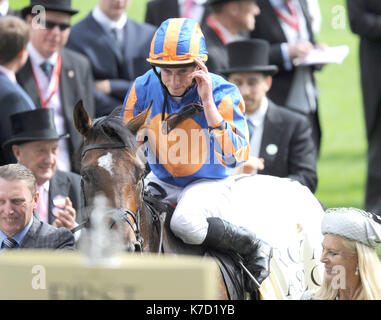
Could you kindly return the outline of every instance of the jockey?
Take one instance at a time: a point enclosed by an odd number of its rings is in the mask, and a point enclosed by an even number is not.
[[[126,123],[148,108],[152,101],[149,125],[145,135],[148,159],[151,170],[144,182],[154,182],[166,190],[167,195],[164,201],[176,206],[170,225],[173,232],[187,244],[200,244],[224,251],[232,251],[241,255],[247,268],[260,283],[269,275],[269,265],[272,252],[271,247],[261,240],[251,231],[234,223],[234,212],[226,212],[222,202],[210,204],[203,188],[209,183],[213,182],[208,193],[219,192],[218,185],[225,185],[231,177],[232,169],[238,166],[249,158],[248,131],[243,100],[237,87],[216,74],[209,73],[204,63],[208,59],[205,40],[199,25],[191,19],[179,18],[172,18],[163,22],[156,32],[152,41],[148,61],[153,69],[136,79],[126,96],[122,113],[123,121]],[[163,132],[162,126],[168,116],[179,112],[190,103],[202,105],[202,111],[179,123],[175,129],[169,132]]]

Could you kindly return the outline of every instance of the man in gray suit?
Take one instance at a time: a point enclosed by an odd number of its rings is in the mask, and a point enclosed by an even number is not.
[[[0,167],[0,240],[1,250],[14,248],[53,249],[74,249],[74,237],[72,233],[64,227],[58,229],[43,222],[33,213],[37,205],[39,195],[35,188],[36,182],[35,178],[32,172],[24,166],[17,164],[11,164]]]

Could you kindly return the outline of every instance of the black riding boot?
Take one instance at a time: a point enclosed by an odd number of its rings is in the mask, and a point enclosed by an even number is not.
[[[212,217],[207,219],[208,223],[209,223],[207,235],[202,245],[208,246],[223,251],[232,251],[241,255],[244,260],[244,264],[260,284],[269,275],[270,269],[270,260],[272,256],[272,247],[265,242],[257,238],[254,233],[243,227],[239,227],[219,218]],[[254,291],[255,287],[251,280],[250,284],[247,288],[249,292]]]

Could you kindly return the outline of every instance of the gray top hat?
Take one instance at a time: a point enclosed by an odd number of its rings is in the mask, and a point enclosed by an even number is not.
[[[236,41],[229,43],[227,46],[229,61],[228,69],[220,70],[218,72],[226,75],[231,73],[248,72],[257,72],[264,73],[269,75],[273,75],[278,71],[278,67],[274,65],[269,65],[269,60],[270,46],[268,42],[264,40],[258,39],[247,39],[249,40]]]
[[[70,134],[58,135],[54,122],[54,109],[48,108],[42,108],[33,110],[17,113],[10,116],[11,128],[11,137],[3,143],[2,148],[9,148],[15,144],[20,144],[28,142],[44,140],[57,140],[63,138],[68,138]]]
[[[335,234],[364,244],[370,247],[375,248],[381,244],[381,224],[375,221],[381,221],[376,215],[356,208],[334,208],[327,210],[323,217],[322,226],[321,226],[323,234]]]
[[[32,12],[33,7],[37,5],[44,7],[46,11],[54,11],[59,12],[66,13],[70,15],[74,15],[80,11],[72,9],[71,4],[71,0],[31,0],[30,5],[22,9],[21,12],[22,17],[24,17]]]

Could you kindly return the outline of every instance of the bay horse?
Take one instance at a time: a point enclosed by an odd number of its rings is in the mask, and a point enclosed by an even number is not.
[[[83,193],[86,207],[94,206],[94,200],[97,194],[103,193],[108,203],[107,207],[112,209],[113,217],[116,212],[124,223],[110,222],[110,228],[122,228],[123,239],[126,251],[133,252],[173,253],[190,254],[202,254],[204,250],[201,246],[193,246],[185,244],[173,235],[169,227],[169,216],[166,216],[167,206],[162,205],[162,214],[156,214],[152,208],[153,204],[160,206],[159,202],[152,198],[144,196],[144,187],[145,165],[136,137],[139,131],[144,129],[150,116],[150,107],[126,124],[123,123],[120,114],[121,109],[116,108],[110,115],[93,120],[89,116],[81,101],[74,107],[74,119],[77,130],[81,133],[84,138],[81,160],[81,172]],[[218,276],[219,287],[218,292],[220,300],[229,300],[229,294],[221,273]],[[242,298],[244,294],[242,290]]]
[[[145,167],[145,159],[139,143],[143,143],[140,132],[148,127],[151,109],[148,108],[126,124],[121,121],[121,109],[116,108],[109,116],[92,120],[80,101],[75,107],[74,112],[75,126],[85,139],[81,159],[81,172],[85,202],[85,206],[91,206],[97,193],[103,193],[108,200],[108,207],[120,216],[119,220],[127,223],[111,222],[110,227],[123,229],[124,244],[127,251],[185,254],[203,254],[205,250],[200,246],[193,246],[185,244],[172,233],[169,227],[171,209],[146,196],[144,185]],[[273,247],[273,257],[271,261],[271,272],[259,288],[261,299],[299,299],[305,289],[315,289],[322,277],[322,271],[318,268],[321,248],[322,235],[319,228],[324,211],[321,204],[308,188],[293,180],[257,174],[248,179],[239,177],[234,186],[239,197],[235,202],[234,213],[242,218],[240,225],[244,225],[254,230],[258,237],[265,240]],[[241,268],[229,270],[216,259],[220,268],[219,289],[220,299],[241,299],[245,294],[242,287],[237,286],[237,281],[232,281],[235,288],[242,289],[242,293],[231,296],[231,283],[223,281],[233,274],[244,276]],[[169,132],[179,121],[200,111],[197,106],[191,106],[176,118],[171,117],[169,122],[163,123],[162,131]],[[156,206],[162,214],[157,214],[151,209]],[[248,208],[248,201],[240,201],[244,198],[252,200]],[[256,291],[254,298],[260,297]]]

